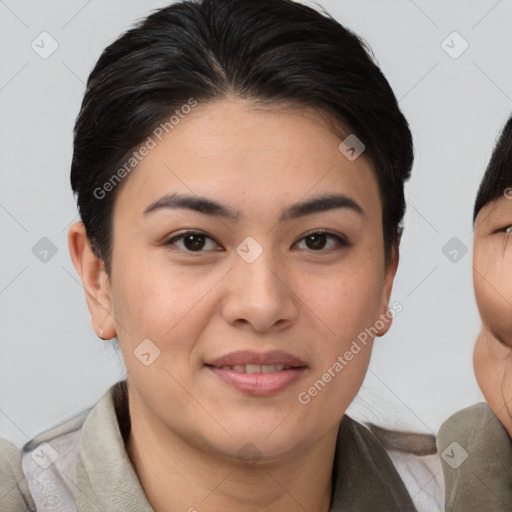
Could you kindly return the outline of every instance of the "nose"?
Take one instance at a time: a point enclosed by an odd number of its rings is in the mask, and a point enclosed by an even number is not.
[[[261,333],[281,330],[291,326],[297,321],[299,300],[293,289],[289,274],[279,260],[279,256],[274,254],[269,250],[264,250],[255,261],[249,262],[235,254],[233,269],[229,272],[225,298],[222,304],[222,314],[225,320],[231,325],[254,330]]]

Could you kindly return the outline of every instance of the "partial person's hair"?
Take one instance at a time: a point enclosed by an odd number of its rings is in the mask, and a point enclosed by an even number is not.
[[[71,183],[88,239],[96,256],[104,261],[106,272],[110,274],[113,204],[120,185],[102,198],[96,192],[111,180],[115,172],[161,123],[192,98],[200,104],[232,97],[247,99],[254,107],[312,108],[332,121],[343,138],[353,133],[365,146],[364,156],[371,163],[377,179],[382,203],[382,224],[386,262],[397,243],[405,208],[404,182],[409,178],[413,160],[412,135],[389,84],[374,61],[370,50],[362,40],[327,14],[290,0],[193,0],[176,3],[155,12],[128,31],[105,49],[88,78],[86,93],[75,125]]]
[[[395,451],[403,453],[410,453],[419,456],[426,456],[435,454],[437,452],[436,439],[434,435],[409,431],[401,431],[388,429],[372,423],[364,423],[365,425],[388,451]]]
[[[473,224],[476,220],[476,218],[481,209],[493,201],[503,197],[508,188],[512,198],[512,117],[510,117],[501,132],[494,149],[491,158],[479,187],[474,207],[473,216]]]

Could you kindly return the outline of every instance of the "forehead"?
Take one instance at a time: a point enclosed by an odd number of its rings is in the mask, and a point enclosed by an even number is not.
[[[257,107],[244,100],[225,99],[214,103],[199,105],[188,115],[183,117],[174,128],[155,141],[155,146],[139,164],[124,185],[119,200],[123,197],[132,204],[136,201],[148,204],[164,193],[175,190],[206,196],[213,194],[217,197],[261,206],[266,202],[287,198],[294,202],[310,193],[320,193],[336,189],[356,196],[360,201],[365,197],[380,207],[377,181],[372,168],[364,154],[351,162],[338,148],[344,136],[329,117],[311,109],[272,107]]]

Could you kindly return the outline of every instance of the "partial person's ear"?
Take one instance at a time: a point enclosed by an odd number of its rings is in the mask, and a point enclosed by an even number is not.
[[[99,337],[105,340],[114,338],[116,334],[115,322],[112,313],[112,305],[110,293],[110,285],[108,277],[104,267],[104,262],[95,255],[86,234],[84,226],[82,222],[76,222],[69,228],[68,235],[68,242],[71,258],[75,268],[80,276],[86,295],[86,299],[91,316],[91,322],[94,330]]]
[[[385,270],[382,300],[380,310],[380,317],[376,324],[378,332],[377,336],[382,336],[387,333],[387,332],[391,326],[393,317],[388,313],[389,309],[389,305],[394,279],[397,271],[399,260],[399,249],[402,233],[400,229],[397,233],[396,242],[392,245],[391,252],[389,259],[386,264]],[[380,327],[383,323],[384,325]]]

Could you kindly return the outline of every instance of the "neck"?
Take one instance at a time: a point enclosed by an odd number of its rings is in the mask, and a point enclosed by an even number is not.
[[[131,429],[126,444],[127,451],[148,500],[155,512],[168,512],[179,510],[192,512],[233,510],[277,512],[304,510],[315,512],[329,512],[332,488],[332,472],[338,425],[334,426],[312,445],[293,455],[276,461],[260,461],[252,465],[205,450],[153,420],[146,414],[138,414],[138,406],[130,401]]]

